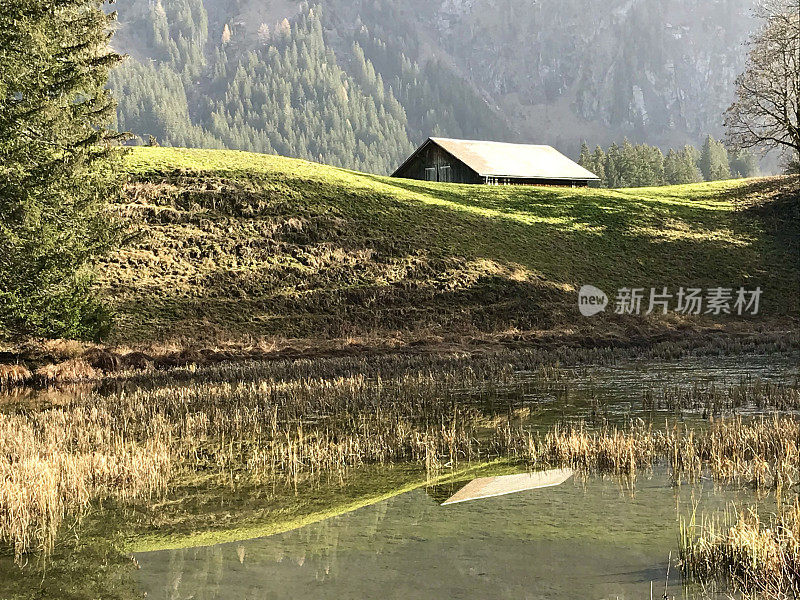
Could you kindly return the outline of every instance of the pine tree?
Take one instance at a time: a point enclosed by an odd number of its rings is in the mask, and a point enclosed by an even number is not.
[[[757,157],[747,150],[729,154],[730,171],[732,176],[738,178],[747,178],[759,176],[759,163]]]
[[[618,145],[615,143],[609,147],[606,155],[605,172],[607,187],[612,188],[624,187],[621,176],[621,153]]]
[[[578,164],[591,172],[593,165],[593,158],[591,154],[587,143],[584,140],[581,145],[580,155],[579,157]]]
[[[108,325],[104,311],[89,291],[88,261],[112,242],[113,230],[104,211],[107,200],[119,190],[118,168],[121,151],[108,146],[116,136],[104,127],[113,120],[114,102],[105,87],[110,69],[121,59],[108,48],[113,15],[104,14],[101,0],[60,0],[57,4],[35,0],[5,0],[0,17],[0,249],[0,328],[12,332],[65,336],[100,336]]]
[[[602,148],[598,145],[595,149],[593,156],[593,169],[590,169],[595,175],[599,177],[601,186],[607,186],[605,166],[606,162],[606,156]]]
[[[678,156],[674,149],[670,148],[664,160],[664,174],[665,182],[669,185],[674,185],[678,183],[679,161]]]
[[[271,34],[269,26],[265,23],[262,23],[259,27],[258,32],[257,30],[257,35],[259,39],[262,44],[268,44],[270,39]]]
[[[699,157],[699,152],[692,146],[686,146],[678,151],[670,150],[664,162],[664,175],[665,183],[669,185],[678,185],[694,183],[698,182],[702,180],[702,176],[697,166],[697,162]]]
[[[710,134],[706,139],[702,149],[698,165],[706,181],[712,181],[730,178],[731,174],[730,169],[727,151],[722,143],[715,140]]]

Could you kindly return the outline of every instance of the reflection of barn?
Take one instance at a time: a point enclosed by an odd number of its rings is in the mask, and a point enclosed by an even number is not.
[[[421,180],[475,184],[504,185],[538,185],[584,187],[599,178],[550,146],[517,144],[437,138],[429,138],[391,176]]]

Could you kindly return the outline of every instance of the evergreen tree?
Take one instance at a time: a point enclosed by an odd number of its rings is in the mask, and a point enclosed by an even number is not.
[[[703,180],[696,166],[699,154],[695,148],[688,146],[678,151],[670,149],[665,157],[659,148],[645,144],[633,145],[626,139],[622,146],[612,144],[606,153],[598,146],[587,164],[592,165],[590,169],[601,178],[602,184],[608,187],[640,187],[692,183]]]
[[[601,186],[607,186],[605,170],[606,156],[602,148],[598,144],[593,154],[593,169],[590,169],[593,173],[599,177]]]
[[[678,151],[670,149],[664,163],[664,179],[666,184],[671,185],[680,185],[694,183],[702,181],[702,177],[696,165],[699,154],[697,150],[691,146],[687,146]]]
[[[384,173],[394,170],[413,149],[408,136],[408,119],[394,92],[356,44],[352,49],[356,59],[347,72],[342,68],[324,38],[318,10],[306,9],[296,20],[279,23],[272,34],[266,26],[252,46],[240,41],[235,27],[219,25],[225,39],[208,40],[216,46],[206,62],[189,54],[177,56],[177,62],[158,63],[129,61],[113,74],[112,86],[119,96],[118,124],[144,138],[153,134],[163,145],[228,148],[280,154],[315,160],[338,166]],[[192,68],[207,74],[201,87],[182,76],[181,61],[191,61]],[[197,11],[193,22],[184,24],[187,33],[196,27],[200,34],[208,29],[205,13]],[[169,18],[178,6],[192,7],[197,0],[173,0],[164,9]],[[167,46],[178,27],[168,18]]]
[[[636,150],[629,140],[626,138],[621,146],[617,162],[617,170],[619,177],[618,183],[616,187],[632,187],[638,183],[636,171],[637,170],[636,159]]]
[[[703,179],[698,164],[700,157],[700,152],[693,145],[686,145],[679,153],[679,157],[680,161],[682,178],[680,182],[685,184],[701,182]]]
[[[747,178],[759,176],[759,165],[757,157],[753,154],[747,150],[729,154],[730,170],[732,176],[738,178]]]
[[[120,150],[108,146],[116,137],[104,127],[113,119],[114,105],[106,86],[109,71],[121,58],[108,48],[113,16],[103,13],[101,0],[61,0],[56,3],[33,0],[5,0],[0,16],[0,249],[0,328],[8,332],[64,336],[100,336],[108,323],[103,309],[89,292],[90,282],[86,266],[92,257],[106,248],[114,236],[104,209],[108,198],[118,192]]]
[[[622,182],[621,173],[621,163],[622,159],[620,150],[618,145],[615,143],[608,148],[606,155],[605,172],[607,187],[612,188],[624,187]]]
[[[728,155],[724,145],[709,135],[706,139],[702,149],[698,165],[706,181],[712,181],[726,179],[731,177]]]
[[[593,157],[590,152],[588,145],[584,140],[581,145],[580,155],[579,157],[578,164],[586,169],[591,171],[593,166]]]
[[[678,177],[678,156],[674,149],[670,148],[665,158],[664,163],[665,182],[669,185],[675,185]]]

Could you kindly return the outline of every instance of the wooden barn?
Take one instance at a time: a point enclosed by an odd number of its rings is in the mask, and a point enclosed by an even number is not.
[[[461,140],[442,138],[429,138],[393,173],[393,177],[432,181],[473,184],[504,185],[535,185],[573,187],[585,187],[599,178],[550,146],[517,144],[483,141]]]

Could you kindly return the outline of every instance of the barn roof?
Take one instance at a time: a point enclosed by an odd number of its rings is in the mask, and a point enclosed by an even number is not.
[[[541,179],[595,180],[599,178],[550,146],[506,143],[487,141],[461,140],[445,138],[431,138],[416,151],[418,152],[430,142],[438,145],[471,168],[480,176]]]

